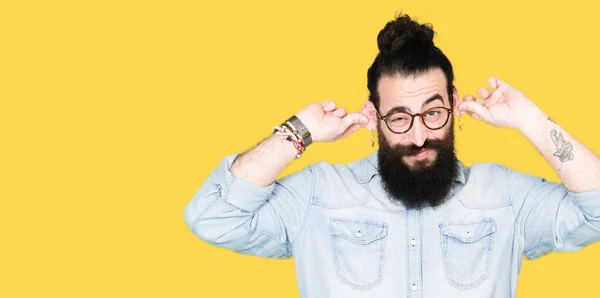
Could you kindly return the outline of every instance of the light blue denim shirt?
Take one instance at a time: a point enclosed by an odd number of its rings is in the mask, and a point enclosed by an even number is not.
[[[377,153],[345,165],[333,165],[323,162],[314,164],[296,173],[287,176],[266,187],[261,187],[231,175],[229,168],[236,155],[228,156],[210,175],[185,209],[185,221],[194,234],[209,243],[245,254],[276,258],[294,257],[300,294],[302,298],[415,297],[437,298],[442,297],[514,297],[523,255],[532,260],[553,251],[575,251],[594,241],[600,240],[600,190],[581,193],[570,192],[563,186],[492,163],[478,164],[466,167],[459,163],[460,173],[454,184],[449,200],[439,207],[411,211],[390,199],[383,189],[377,167]]]

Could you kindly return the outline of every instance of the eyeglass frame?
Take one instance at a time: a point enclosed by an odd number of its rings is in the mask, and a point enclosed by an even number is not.
[[[397,134],[402,134],[407,133],[411,129],[414,124],[414,118],[418,115],[421,120],[422,124],[427,128],[431,130],[438,130],[446,126],[449,121],[450,117],[453,112],[453,109],[445,107],[440,106],[438,107],[433,107],[419,113],[412,114],[408,112],[402,111],[398,111],[393,109],[384,116],[382,117],[376,108],[376,113],[380,120],[383,120],[387,127],[392,133]],[[391,129],[388,123],[387,118],[396,113],[402,113],[407,114],[411,116],[411,121],[409,127],[405,131],[401,132],[397,132]],[[441,109],[439,108],[446,110],[448,113],[447,119],[445,120],[444,124],[439,127],[434,129],[429,127],[425,122],[423,116],[429,112],[434,109]]]

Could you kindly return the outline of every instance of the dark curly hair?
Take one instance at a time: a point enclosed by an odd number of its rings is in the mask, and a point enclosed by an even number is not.
[[[377,40],[379,52],[373,63],[368,70],[367,77],[367,85],[369,92],[369,99],[377,109],[379,108],[380,100],[377,88],[379,80],[382,76],[391,76],[396,75],[409,76],[422,74],[430,70],[438,68],[442,70],[446,78],[448,94],[451,106],[454,103],[452,98],[454,77],[452,65],[444,53],[434,44],[433,40],[435,33],[431,24],[420,24],[405,14],[401,14],[393,20],[388,22],[378,35]]]

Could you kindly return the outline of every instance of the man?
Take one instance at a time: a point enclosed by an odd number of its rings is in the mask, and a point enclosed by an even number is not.
[[[369,100],[362,110],[350,113],[331,102],[311,104],[275,129],[275,133],[248,152],[227,157],[211,174],[186,208],[185,219],[191,230],[207,242],[246,254],[277,258],[295,257],[300,294],[306,297],[514,297],[522,256],[534,259],[553,251],[575,251],[600,238],[600,159],[547,116],[522,93],[497,78],[489,79],[490,88],[479,89],[479,99],[467,94],[461,101],[453,84],[453,69],[447,57],[433,43],[433,29],[402,15],[387,24],[378,37],[379,53],[368,71]],[[517,172],[497,164],[474,164],[470,169],[457,160],[454,151],[453,117],[465,113],[495,126],[513,128],[522,132],[559,174],[563,184],[550,183],[540,178]],[[276,177],[289,162],[299,157],[310,143],[335,141],[365,127],[378,133],[379,151],[347,165],[332,165],[322,162],[276,181]]]

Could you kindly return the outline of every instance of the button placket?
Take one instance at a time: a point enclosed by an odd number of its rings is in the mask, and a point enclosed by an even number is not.
[[[422,218],[420,210],[411,210],[406,212],[406,234],[407,274],[407,296],[412,297],[421,297],[422,295],[421,289],[422,277],[422,262],[421,237],[422,239],[421,230],[421,224]]]

